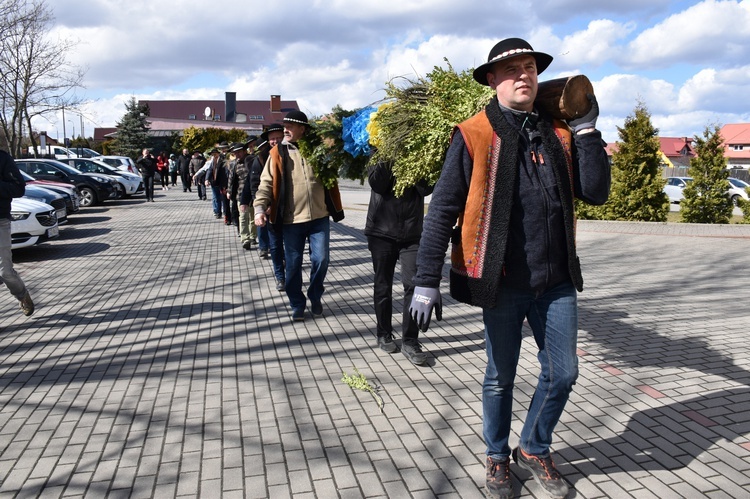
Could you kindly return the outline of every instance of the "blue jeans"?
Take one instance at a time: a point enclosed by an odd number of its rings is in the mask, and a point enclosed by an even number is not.
[[[514,381],[521,348],[523,322],[526,317],[539,350],[537,357],[541,367],[536,389],[532,398],[520,438],[519,446],[530,455],[548,456],[554,429],[564,409],[578,374],[577,343],[577,294],[573,285],[568,281],[551,288],[538,297],[533,292],[501,288],[496,307],[483,309],[486,347],[488,360],[483,386],[483,431],[488,456],[498,459],[503,459],[510,455],[511,450],[508,442],[511,426]]]
[[[285,264],[283,233],[272,227],[266,226],[261,228],[265,229],[266,239],[266,249],[268,249],[272,263],[275,277],[277,281],[285,281]],[[263,247],[262,238],[259,243],[259,247]]]
[[[329,262],[330,223],[328,216],[308,222],[283,225],[283,240],[286,265],[286,292],[291,308],[296,311],[305,309],[306,299],[302,291],[302,262],[307,241],[310,241],[310,259],[311,263],[310,282],[307,292],[307,297],[313,304],[320,303],[324,290],[324,282]]]
[[[212,197],[213,211],[214,215],[222,215],[223,200],[223,196],[221,194],[221,187],[217,186],[211,186],[212,193]]]
[[[256,226],[257,239],[258,243],[258,248],[261,250],[269,250],[270,246],[269,233],[270,230],[268,226],[258,227]]]

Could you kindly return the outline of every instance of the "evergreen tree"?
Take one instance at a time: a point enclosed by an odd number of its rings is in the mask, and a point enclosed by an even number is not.
[[[666,221],[669,205],[668,199],[663,190],[665,182],[661,169],[660,148],[657,129],[651,124],[651,117],[644,103],[639,101],[636,106],[633,115],[627,117],[623,127],[617,127],[621,141],[616,142],[618,149],[612,156],[612,184],[609,200],[602,208],[606,219],[634,221],[649,221],[662,222]]]
[[[688,174],[694,179],[683,190],[683,197],[680,209],[682,221],[692,223],[713,223],[724,224],[728,223],[732,214],[733,205],[727,192],[729,188],[727,162],[724,156],[724,147],[719,125],[714,125],[713,131],[708,125],[704,131],[703,137],[694,136],[696,156],[691,159]]]
[[[149,140],[148,129],[148,123],[145,118],[151,113],[147,105],[139,106],[134,96],[129,101],[125,103],[126,108],[126,112],[120,121],[117,125],[117,134],[114,144],[113,150],[116,155],[128,156],[134,159],[140,157],[143,148],[148,147]]]

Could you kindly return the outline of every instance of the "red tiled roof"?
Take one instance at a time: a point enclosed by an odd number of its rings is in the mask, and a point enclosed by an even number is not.
[[[729,159],[750,159],[750,123],[742,123],[738,124],[731,124],[725,125],[721,128],[720,132],[725,144],[725,157]],[[735,150],[735,146],[742,146],[742,150]]]
[[[660,149],[668,158],[677,157],[694,157],[695,153],[692,146],[692,138],[682,137],[659,137],[660,145]]]
[[[153,118],[166,118],[184,120],[189,120],[191,115],[197,120],[203,120],[205,108],[210,108],[213,115],[220,116],[222,122],[226,119],[226,104],[224,100],[208,100],[180,101],[174,100],[168,101],[140,100],[139,105],[149,105],[149,116]],[[247,123],[257,123],[263,125],[280,122],[289,111],[299,109],[297,101],[280,101],[279,112],[272,112],[270,100],[261,101],[257,100],[249,101],[238,101],[236,103],[236,113],[246,114],[248,118]]]
[[[251,133],[259,134],[265,126],[276,123],[280,123],[286,114],[293,110],[300,110],[296,100],[282,101],[279,95],[273,95],[269,100],[262,100],[234,101],[235,114],[245,114],[248,120],[240,122],[233,120],[226,121],[227,108],[234,99],[234,92],[227,92],[224,100],[140,100],[138,105],[148,105],[150,130],[157,134],[183,130],[192,126],[200,128],[216,128],[225,129],[238,128],[247,130]],[[94,133],[94,141],[101,141],[106,140],[108,135],[116,132],[116,128],[95,128]],[[211,119],[206,119],[205,114],[206,107],[210,109]]]

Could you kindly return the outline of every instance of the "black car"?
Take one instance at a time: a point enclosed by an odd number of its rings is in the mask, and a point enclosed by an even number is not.
[[[27,186],[32,185],[44,188],[60,194],[65,201],[67,214],[69,215],[80,212],[80,193],[75,185],[72,185],[67,183],[55,182],[35,179],[21,170],[21,174],[25,181]]]
[[[119,191],[117,183],[113,178],[99,174],[85,174],[74,168],[55,160],[49,159],[19,159],[14,161],[20,170],[39,180],[48,180],[68,183],[77,187],[81,195],[81,206],[86,207],[98,204],[108,199],[116,199]]]
[[[27,184],[25,187],[25,192],[23,197],[37,201],[43,202],[51,206],[55,209],[59,226],[67,222],[67,209],[65,200],[62,195],[56,192],[39,186]]]

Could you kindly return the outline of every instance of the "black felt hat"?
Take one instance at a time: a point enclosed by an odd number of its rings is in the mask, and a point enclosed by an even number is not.
[[[307,116],[304,112],[297,110],[293,110],[288,113],[283,120],[284,122],[288,122],[302,124],[308,127],[311,126],[308,120]]]
[[[283,125],[279,124],[271,124],[261,133],[260,137],[260,141],[263,142],[267,142],[269,133],[275,131],[282,131],[284,130]],[[258,148],[261,145],[263,144],[258,144]]]
[[[476,81],[483,85],[488,85],[487,78],[487,73],[490,72],[491,66],[497,62],[514,57],[525,55],[531,55],[536,59],[537,67],[537,74],[540,74],[552,63],[553,57],[545,53],[534,51],[531,45],[523,39],[517,38],[508,38],[497,43],[491,50],[488,57],[488,61],[476,68],[473,72],[473,76]]]

